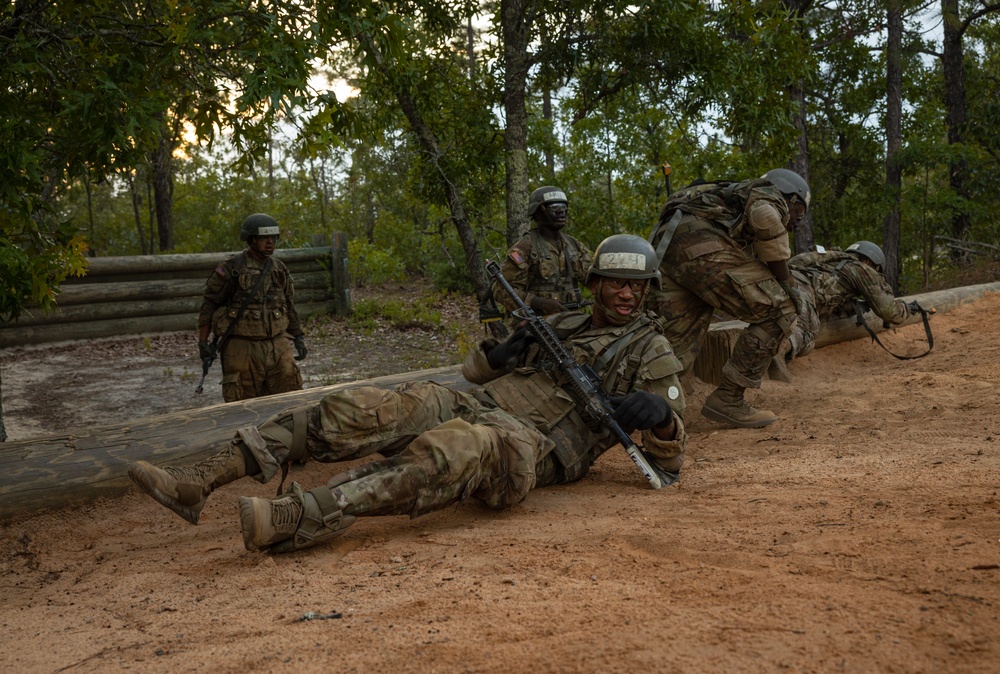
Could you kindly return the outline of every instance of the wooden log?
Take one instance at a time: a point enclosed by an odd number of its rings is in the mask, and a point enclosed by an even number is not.
[[[122,493],[130,487],[125,470],[128,462],[141,459],[163,464],[192,462],[209,455],[222,443],[226,442],[240,426],[260,423],[281,410],[318,401],[326,393],[369,384],[388,387],[411,381],[433,381],[460,390],[468,390],[471,386],[461,378],[460,367],[452,366],[318,388],[252,400],[218,405],[137,420],[126,424],[118,424],[0,444],[0,519]],[[980,298],[987,292],[1000,292],[1000,282],[930,293],[908,297],[942,313]],[[833,324],[823,327],[821,344],[825,345],[868,335]],[[728,322],[713,325],[711,331],[739,329],[744,323]],[[872,329],[881,330],[880,323]]]
[[[187,331],[194,333],[197,324],[199,300],[194,311],[178,314],[123,317],[77,322],[62,322],[49,325],[24,325],[16,324],[0,327],[0,348],[24,345],[33,345],[84,339],[95,339],[134,334]],[[336,306],[331,300],[321,299],[317,301],[295,303],[301,319],[335,312]],[[325,299],[325,292],[318,296]]]
[[[319,401],[325,394],[369,384],[388,388],[410,381],[431,380],[463,391],[472,387],[462,377],[458,365],[388,376],[184,411],[137,420],[132,422],[77,430],[71,434],[54,434],[26,440],[0,444],[0,519],[124,493],[131,485],[126,473],[128,463],[141,459],[163,464],[187,463],[211,454],[231,439],[236,429],[247,424],[259,424],[284,409]]]
[[[136,274],[174,272],[196,269],[204,269],[206,276],[221,261],[241,251],[188,254],[171,254],[140,256],[114,256],[89,258],[88,275],[99,276],[111,276],[125,274]],[[275,251],[274,256],[287,264],[301,262],[311,262],[321,258],[328,259],[331,254],[331,247],[313,248],[279,249]]]

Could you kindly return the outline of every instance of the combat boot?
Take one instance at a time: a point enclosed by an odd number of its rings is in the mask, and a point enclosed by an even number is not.
[[[745,389],[724,379],[718,388],[707,398],[701,411],[702,415],[714,421],[742,428],[757,428],[766,426],[776,421],[777,417],[770,411],[756,409],[748,404],[743,396]]]
[[[129,477],[141,490],[192,524],[197,524],[200,514],[208,497],[215,489],[247,475],[246,458],[235,441],[217,454],[189,467],[169,466],[161,468],[144,461],[133,462],[128,469]]]
[[[773,356],[768,369],[768,375],[769,379],[786,383],[793,383],[793,378],[787,366],[788,356],[792,349],[792,346],[789,340],[785,339],[779,344],[777,353]]]
[[[241,497],[239,504],[241,525],[245,548],[250,551],[265,550],[274,553],[293,551],[314,545],[336,536],[356,521],[356,517],[343,514],[329,488],[322,486],[305,493],[298,484],[293,482],[288,493],[275,499],[267,499],[252,497]]]

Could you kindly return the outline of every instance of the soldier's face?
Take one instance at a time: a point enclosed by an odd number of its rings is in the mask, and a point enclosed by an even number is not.
[[[639,307],[648,285],[648,280],[632,280],[608,277],[594,277],[591,282],[589,288],[601,305],[602,310],[593,312],[593,323],[596,328],[605,327],[609,325],[624,325],[633,319]]]
[[[789,211],[789,217],[786,226],[786,231],[793,232],[801,220],[804,216],[806,211],[806,205],[796,198],[794,198],[788,203]]]
[[[544,204],[539,207],[542,216],[540,222],[554,229],[560,230],[566,225],[568,214],[568,204],[561,202],[552,202],[554,203]]]
[[[254,251],[263,257],[268,257],[273,254],[278,236],[274,235],[266,235],[264,236],[258,236],[250,237],[248,242]]]

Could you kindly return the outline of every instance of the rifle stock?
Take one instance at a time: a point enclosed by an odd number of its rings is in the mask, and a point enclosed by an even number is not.
[[[569,379],[571,390],[585,409],[586,414],[612,432],[654,490],[673,483],[678,479],[678,475],[660,469],[656,465],[613,418],[613,408],[607,396],[601,388],[599,376],[590,366],[577,364],[555,333],[550,324],[524,303],[501,273],[500,266],[489,260],[486,268],[519,307],[513,313],[516,317],[526,321],[526,327]]]

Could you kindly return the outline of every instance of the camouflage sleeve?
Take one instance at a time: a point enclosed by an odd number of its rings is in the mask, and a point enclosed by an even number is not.
[[[215,269],[207,281],[202,304],[199,314],[197,326],[201,328],[211,324],[212,317],[217,308],[227,303],[231,293],[232,275],[228,262],[222,262]]]
[[[530,306],[535,294],[528,291],[530,251],[531,253],[530,239],[527,236],[510,248],[502,263],[501,268],[502,275],[526,304]],[[493,298],[498,305],[505,307],[509,312],[519,308],[499,283],[494,281],[492,285]]]
[[[587,273],[593,260],[593,251],[585,244],[582,241],[576,240],[578,245],[579,258],[581,261],[581,270],[576,279],[576,280],[581,286],[585,286]]]
[[[479,343],[467,356],[462,366],[462,373],[466,380],[475,384],[484,384],[507,373],[503,370],[495,370],[489,365],[486,354],[491,349],[499,343],[496,339],[490,338]]]
[[[287,281],[285,293],[286,306],[286,310],[289,321],[287,332],[294,337],[304,334],[294,301],[294,283],[292,275],[286,269],[287,277]]]
[[[642,431],[642,440],[645,447],[667,470],[674,470],[682,462],[688,440],[683,421],[683,416],[686,405],[683,390],[678,378],[682,368],[680,362],[674,354],[666,338],[658,334],[644,350],[641,356],[642,364],[635,379],[635,388],[659,395],[665,400],[674,413],[677,431],[673,440],[661,440],[650,430]]]
[[[753,188],[749,194],[744,212],[754,241],[754,250],[757,258],[764,262],[787,260],[791,257],[791,251],[785,226],[789,216],[784,197],[772,186]]]
[[[866,301],[873,312],[883,320],[892,324],[900,324],[910,317],[911,313],[903,300],[896,298],[882,275],[876,270],[861,262],[855,262],[844,266],[840,271],[842,275]]]

